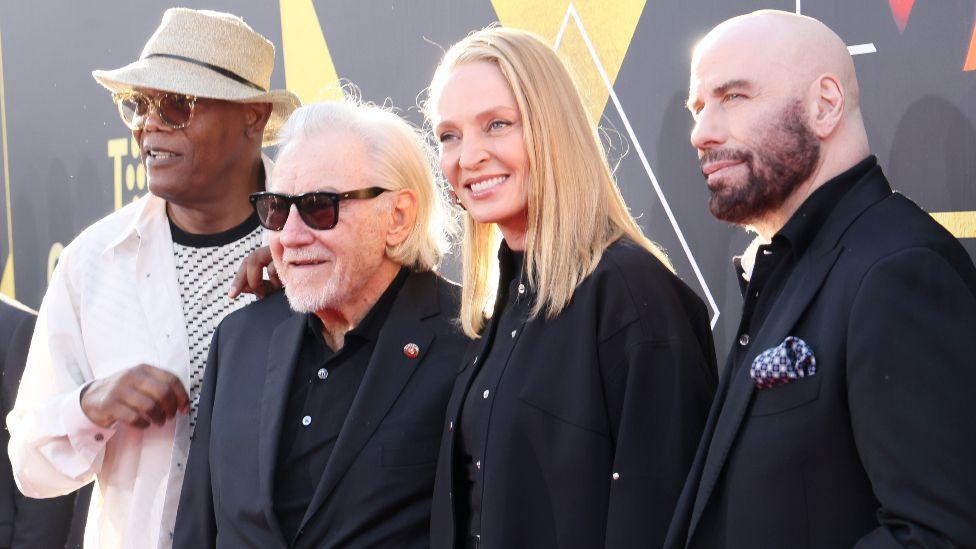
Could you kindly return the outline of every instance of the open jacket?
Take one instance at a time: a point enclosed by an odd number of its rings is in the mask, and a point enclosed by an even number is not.
[[[236,548],[427,547],[431,497],[440,428],[448,395],[467,341],[457,324],[459,289],[433,273],[410,273],[398,294],[379,335],[362,382],[295,539],[285,540],[275,514],[273,494],[278,446],[291,383],[306,325],[306,315],[292,312],[283,293],[276,294],[227,316],[215,332],[201,394],[200,409],[180,503],[174,547],[192,549],[211,547]],[[413,342],[420,353],[411,357],[404,347]]]

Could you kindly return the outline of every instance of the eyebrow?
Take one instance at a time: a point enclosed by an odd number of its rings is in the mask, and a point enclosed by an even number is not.
[[[501,111],[507,111],[513,113],[520,118],[520,114],[517,106],[513,107],[504,105],[496,105],[482,110],[474,117],[479,119],[491,114]],[[434,129],[436,134],[443,126],[453,126],[456,124],[451,120],[440,120]]]
[[[741,88],[747,88],[751,87],[751,82],[744,79],[731,79],[713,88],[709,95],[713,97],[719,97],[724,95],[732,89]],[[689,97],[686,103],[686,107],[694,113],[696,107],[702,102],[692,97]]]

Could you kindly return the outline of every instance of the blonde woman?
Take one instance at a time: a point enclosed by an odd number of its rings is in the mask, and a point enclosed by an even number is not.
[[[488,28],[472,34],[449,49],[434,75],[426,111],[439,146],[440,166],[465,213],[461,323],[466,334],[477,338],[463,363],[448,406],[435,487],[432,517],[432,547],[534,548],[660,547],[698,442],[716,385],[716,369],[707,311],[700,299],[674,275],[664,254],[641,232],[622,200],[599,140],[569,73],[551,48],[534,35],[513,29]]]

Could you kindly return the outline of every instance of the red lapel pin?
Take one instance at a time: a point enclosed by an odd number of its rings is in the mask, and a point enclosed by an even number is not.
[[[407,343],[403,348],[404,355],[410,359],[414,359],[418,357],[420,352],[420,349],[418,345],[414,343]]]

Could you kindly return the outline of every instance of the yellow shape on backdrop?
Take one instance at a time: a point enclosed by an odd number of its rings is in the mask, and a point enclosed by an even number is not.
[[[2,275],[0,279],[0,291],[12,298],[16,297],[15,287],[13,246],[10,183],[8,161],[7,126],[5,98],[5,86],[3,74],[3,59],[2,40],[0,40],[0,140],[2,144],[3,175],[6,206],[6,216],[8,255],[5,259]]]
[[[304,104],[317,101],[342,99],[342,94],[338,77],[321,27],[312,0],[280,0],[280,15],[282,30],[283,55],[285,71],[286,87],[298,96]]]
[[[620,0],[612,2],[601,0],[540,0],[529,2],[522,0],[491,0],[500,22],[506,26],[520,28],[537,33],[554,45],[564,21],[566,26],[557,49],[560,55],[571,67],[578,85],[588,105],[593,121],[599,121],[611,93],[584,38],[584,31],[610,84],[614,83],[631,42],[647,0]],[[570,9],[575,12],[579,20],[573,17]]]
[[[955,211],[953,212],[935,212],[931,214],[935,219],[957,238],[976,238],[976,211]]]

